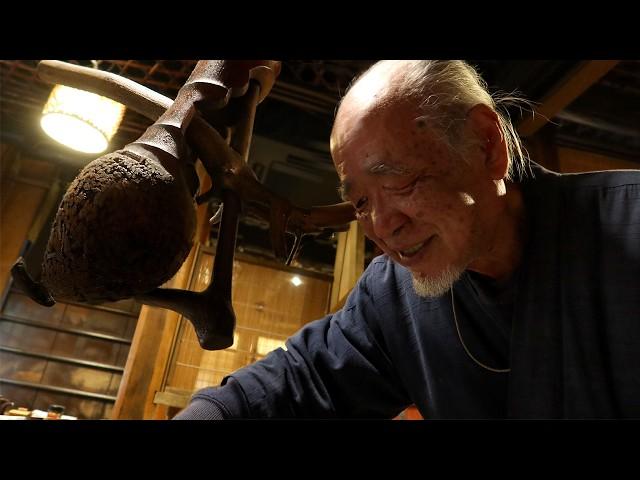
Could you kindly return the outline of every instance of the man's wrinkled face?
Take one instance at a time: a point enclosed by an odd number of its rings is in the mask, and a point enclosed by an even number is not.
[[[470,262],[482,251],[482,243],[487,240],[482,228],[480,207],[488,188],[493,185],[479,166],[481,162],[466,157],[467,162],[451,151],[421,117],[419,112],[408,103],[380,103],[364,108],[356,101],[343,103],[337,117],[331,140],[333,158],[341,180],[343,198],[353,203],[366,235],[396,262],[408,268],[416,278],[428,281],[450,280],[465,269]],[[481,149],[475,149],[467,155],[473,157]]]

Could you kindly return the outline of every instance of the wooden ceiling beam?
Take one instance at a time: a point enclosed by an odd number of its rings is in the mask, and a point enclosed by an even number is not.
[[[540,105],[535,109],[535,113],[529,115],[520,122],[517,128],[520,135],[526,137],[532,135],[542,127],[552,118],[576,99],[618,64],[619,60],[593,60],[582,62],[549,92],[543,99]]]

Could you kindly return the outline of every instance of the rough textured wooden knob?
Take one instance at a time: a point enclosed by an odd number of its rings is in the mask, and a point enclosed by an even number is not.
[[[91,302],[112,301],[133,296],[150,290],[170,279],[183,263],[191,247],[196,225],[195,203],[182,177],[171,174],[159,161],[122,150],[105,155],[87,165],[69,187],[62,200],[53,225],[43,261],[42,282],[56,299],[68,299]]]

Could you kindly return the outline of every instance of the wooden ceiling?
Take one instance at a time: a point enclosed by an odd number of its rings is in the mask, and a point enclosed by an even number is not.
[[[303,62],[283,62],[283,70],[269,97],[270,103],[280,101],[302,112],[306,112],[317,117],[323,117],[324,122],[330,122],[336,103],[354,75],[373,62],[363,61],[317,61]],[[5,137],[25,140],[25,145],[33,146],[42,142],[50,143],[40,130],[38,124],[41,110],[53,86],[38,79],[36,71],[38,60],[0,60],[1,75],[0,86],[0,109],[2,132]],[[174,98],[196,64],[196,60],[103,60],[96,62],[99,69],[117,74],[133,80],[169,97]],[[151,123],[148,119],[132,111],[127,111],[121,127],[112,141],[111,149],[116,149],[137,138]],[[64,60],[70,63],[94,67],[91,60]]]
[[[558,143],[640,162],[640,61],[601,62],[575,61],[545,61],[467,60],[478,68],[492,91],[517,92],[537,103],[542,113],[549,117]],[[326,142],[336,104],[354,76],[372,64],[374,60],[317,60],[313,61],[284,61],[282,73],[259,114],[263,116],[266,129],[281,137],[289,136],[302,143],[305,131],[309,134],[313,143]],[[31,148],[41,146],[52,151],[58,150],[41,132],[38,123],[41,110],[52,86],[39,80],[36,73],[37,60],[0,60],[0,132],[4,139],[23,143]],[[194,67],[196,60],[99,60],[97,68],[124,76],[173,98]],[[112,144],[114,150],[138,137],[151,122],[133,111],[128,111],[121,127]],[[65,60],[71,63],[92,67],[91,60]],[[285,125],[274,124],[291,123],[299,126],[294,132]],[[515,121],[527,121],[517,118],[521,113],[514,110]],[[301,129],[299,124],[315,124]]]

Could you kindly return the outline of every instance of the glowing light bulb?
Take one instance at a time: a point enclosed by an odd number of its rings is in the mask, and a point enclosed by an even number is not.
[[[122,120],[125,110],[125,106],[108,98],[93,93],[61,85],[56,85],[53,90],[42,112],[41,127],[53,139],[75,150],[87,153],[100,153],[106,150],[110,140],[116,132]]]

